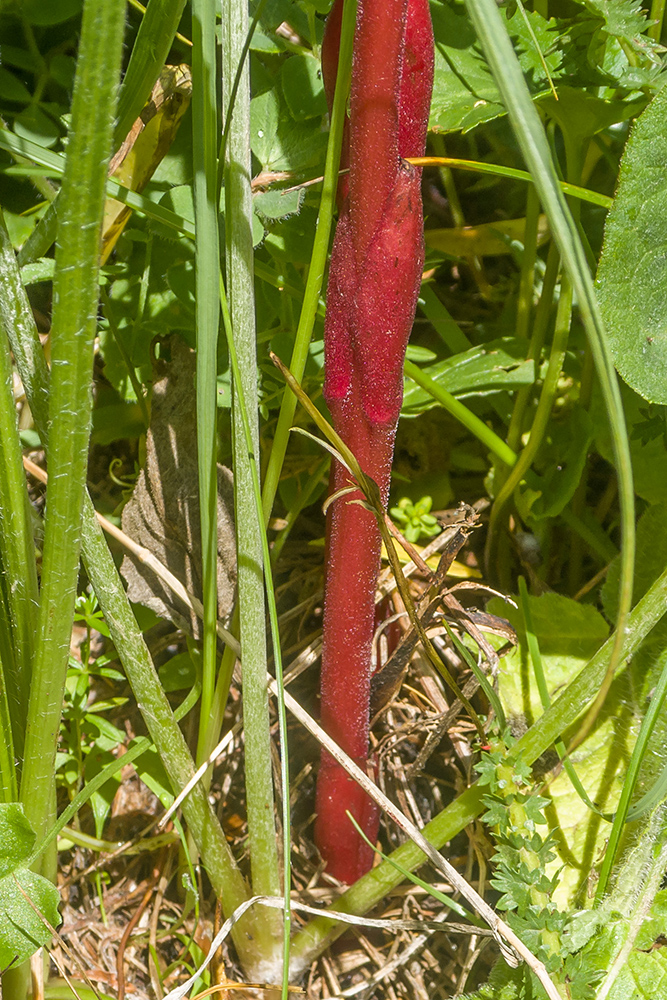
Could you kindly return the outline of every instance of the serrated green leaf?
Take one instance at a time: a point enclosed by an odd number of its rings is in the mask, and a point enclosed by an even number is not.
[[[622,158],[617,193],[607,219],[603,248],[596,283],[611,348],[617,369],[629,385],[648,400],[667,404],[667,260],[664,249],[667,239],[667,176],[664,165],[667,154],[667,89],[662,89],[635,124]]]
[[[255,212],[262,218],[270,221],[282,219],[299,213],[306,191],[302,188],[288,191],[274,190],[256,193],[253,197],[253,205]]]
[[[468,18],[460,12],[460,8],[451,1],[446,3],[431,2],[431,11],[435,40],[434,83],[429,128],[438,132],[444,132],[471,128],[480,122],[489,121],[505,113],[499,94],[487,65],[477,48],[476,36]]]
[[[45,878],[24,868],[19,868],[11,874],[0,879],[0,967],[4,969],[13,964],[19,965],[51,940],[51,932],[45,925],[23,894],[28,896],[36,908],[52,926],[57,926],[61,920],[58,908],[60,898],[57,888]]]
[[[30,856],[35,842],[35,834],[29,822],[24,814],[23,807],[16,803],[2,803],[0,807],[0,878],[7,876],[18,868],[24,860]]]

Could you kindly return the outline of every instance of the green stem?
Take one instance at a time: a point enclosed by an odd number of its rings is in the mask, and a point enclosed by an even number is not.
[[[114,135],[114,147],[118,147],[125,138],[146,103],[166,61],[185,6],[185,0],[150,0],[142,17],[123,82],[119,92],[117,122]]]
[[[283,695],[283,668],[280,644],[278,616],[272,577],[271,561],[266,530],[264,526],[259,472],[253,449],[252,433],[244,398],[242,378],[239,367],[231,320],[222,280],[220,286],[221,303],[234,383],[237,387],[238,404],[243,427],[244,440],[252,475],[256,517],[261,533],[265,585],[269,611],[276,678],[279,694],[277,705],[281,743],[281,767],[284,875],[283,895],[285,903],[283,914],[283,952],[282,997],[286,1000],[288,995],[291,917],[290,897],[291,877],[291,831],[290,792],[286,713]],[[247,709],[244,707],[244,723],[247,727]],[[248,701],[244,696],[244,706]]]
[[[225,170],[226,287],[229,300],[229,323],[238,360],[237,377],[233,380],[232,417],[238,580],[239,634],[242,659],[246,789],[250,858],[253,892],[274,896],[281,892],[275,824],[267,677],[266,614],[264,579],[263,524],[256,511],[256,485],[252,470],[259,454],[258,391],[253,262],[250,127],[250,99],[249,66],[245,60],[236,93],[231,123],[228,128]],[[224,0],[222,9],[223,109],[231,108],[231,90],[239,62],[243,57],[248,30],[248,12],[246,0]],[[261,913],[260,934],[267,963],[271,963],[282,930],[280,912],[272,910]],[[220,702],[215,709],[220,716],[225,707]],[[250,440],[246,443],[246,419]]]
[[[647,33],[650,38],[659,43],[661,36],[665,10],[665,0],[652,0],[650,15],[650,20],[657,22],[652,24]]]
[[[21,322],[12,275],[16,270],[16,260],[1,210],[0,211],[0,348],[0,562],[2,566],[2,586],[3,618],[8,628],[2,628],[1,658],[2,662],[2,712],[8,711],[13,728],[4,728],[7,718],[3,718],[2,732],[9,745],[3,750],[2,783],[4,793],[14,789],[11,798],[2,801],[16,800],[17,794],[12,743],[19,760],[24,760],[24,739],[33,655],[38,615],[39,595],[30,506],[20,448],[16,409],[12,388],[13,376],[7,337],[12,329]],[[12,765],[5,767],[7,754]]]
[[[97,320],[99,252],[117,82],[119,77],[124,23],[124,7],[115,0],[85,0],[72,108],[71,129],[61,195],[60,237],[56,253],[52,326],[52,370],[49,406],[50,437],[49,462],[39,632],[36,646],[25,740],[25,758],[20,795],[28,818],[40,840],[53,820],[55,755],[61,714],[78,577],[82,505],[85,489],[91,408],[90,385]]]
[[[466,0],[467,8],[506,108],[518,142],[532,176],[541,202],[549,219],[551,231],[558,246],[575,295],[594,361],[611,428],[615,463],[618,474],[622,544],[618,618],[608,675],[601,686],[600,697],[593,706],[593,712],[598,711],[621,655],[627,618],[632,602],[635,549],[634,493],[630,452],[621,395],[599,307],[578,231],[562,192],[539,115],[533,103],[505,24],[494,0]],[[584,725],[590,727],[594,718],[592,714]]]
[[[337,185],[341,147],[350,83],[353,39],[356,20],[356,0],[345,0],[342,19],[338,69],[325,167],[323,187],[311,259],[295,341],[290,363],[290,369],[298,383],[302,380],[320,296],[327,259]],[[296,397],[285,389],[263,486],[263,504],[265,523],[268,523],[279,481],[296,407]]]
[[[650,740],[661,713],[667,693],[667,655],[663,652],[661,657],[662,667],[659,681],[651,695],[651,699],[639,732],[626,773],[620,797],[609,836],[596,891],[596,904],[601,903],[608,889],[612,867],[616,858],[621,838],[642,763],[648,753]]]
[[[487,540],[487,566],[492,559],[498,523],[505,507],[511,498],[513,493],[530,468],[542,443],[552,411],[569,336],[572,311],[572,286],[567,279],[563,277],[553,338],[547,371],[528,442],[495,499],[491,512]]]
[[[534,360],[537,371],[553,305],[553,297],[560,266],[560,257],[557,248],[553,243],[549,250],[540,300],[536,312],[527,358]],[[520,388],[516,395],[507,436],[508,443],[514,451],[520,447],[525,412],[534,390],[534,383]]]
[[[193,76],[192,110],[195,223],[196,228],[195,261],[196,300],[195,313],[197,355],[196,366],[197,439],[199,499],[202,557],[203,622],[201,715],[197,751],[197,764],[204,760],[219,737],[219,731],[212,731],[210,722],[214,693],[217,662],[217,417],[217,349],[220,311],[217,285],[220,265],[217,201],[217,146],[215,0],[192,0]]]

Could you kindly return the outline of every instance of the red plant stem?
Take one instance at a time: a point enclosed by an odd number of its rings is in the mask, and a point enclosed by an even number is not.
[[[367,474],[376,481],[385,506],[388,498],[395,432],[402,401],[402,366],[414,315],[424,259],[420,172],[403,161],[402,156],[423,155],[433,73],[433,39],[427,0],[360,0],[355,40],[345,162],[349,162],[349,177],[339,188],[339,218],[330,266],[325,333],[325,395],[335,426]],[[380,537],[374,515],[358,504],[359,493],[334,500],[329,511],[322,661],[322,725],[357,763],[364,767],[368,756],[371,650],[374,627],[374,599],[380,556]],[[377,836],[378,816],[375,805],[329,756],[323,752],[318,780],[315,838],[330,873],[343,881],[352,882],[370,868],[373,853],[353,830],[344,812],[349,809],[371,841]],[[336,1],[327,25],[323,49],[324,84],[330,99],[334,90],[342,0]],[[332,492],[349,485],[349,474],[337,463],[332,472]]]

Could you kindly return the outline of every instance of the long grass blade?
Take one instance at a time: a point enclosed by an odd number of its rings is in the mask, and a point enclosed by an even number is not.
[[[97,320],[99,255],[107,170],[122,50],[124,7],[115,0],[86,0],[84,11],[72,107],[71,129],[61,196],[61,219],[56,261],[52,326],[52,370],[49,409],[50,433],[49,464],[51,474],[47,494],[39,634],[36,647],[25,742],[25,761],[21,784],[21,797],[27,816],[39,838],[44,835],[53,818],[55,753],[67,666],[79,566],[81,514],[85,489],[91,409],[90,385]]]
[[[192,0],[193,69],[192,107],[195,226],[195,268],[196,388],[198,480],[202,556],[203,624],[201,721],[197,749],[197,764],[208,755],[210,741],[217,742],[219,733],[208,733],[215,685],[217,658],[217,384],[217,350],[220,312],[217,286],[220,264],[217,200],[217,133],[215,0]]]
[[[615,461],[618,477],[622,540],[619,608],[612,655],[608,669],[577,739],[583,739],[593,724],[606,696],[623,648],[625,627],[632,602],[635,544],[634,494],[629,444],[619,387],[588,265],[577,227],[561,190],[541,121],[532,101],[503,19],[494,0],[466,0],[466,5],[513,126],[517,139],[534,182],[574,291],[589,343],[611,427]]]

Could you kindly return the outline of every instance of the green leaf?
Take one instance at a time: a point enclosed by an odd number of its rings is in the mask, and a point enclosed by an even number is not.
[[[6,68],[0,66],[0,97],[4,100],[15,102],[26,103],[31,100],[30,92],[23,82]]]
[[[285,100],[291,114],[295,121],[302,121],[310,118],[321,117],[327,112],[327,104],[323,85],[320,61],[311,55],[294,55],[283,64],[281,75],[282,88]]]
[[[0,968],[5,969],[12,963],[19,964],[29,957],[41,946],[50,940],[51,934],[22,893],[29,896],[33,903],[53,926],[61,922],[58,911],[59,895],[55,886],[41,876],[26,869],[22,864],[31,854],[36,836],[20,804],[0,804]]]
[[[546,593],[539,597],[528,596],[533,627],[538,640],[548,688],[552,695],[572,678],[594,654],[608,636],[609,628],[602,615],[593,607],[555,593]],[[509,620],[517,632],[519,645],[502,660],[499,675],[499,688],[508,716],[525,716],[530,725],[543,711],[534,675],[532,663],[527,645],[523,617],[519,611],[495,597],[488,605],[489,612]]]
[[[61,23],[80,13],[82,6],[82,0],[49,0],[48,4],[42,0],[23,0],[22,7],[22,14],[31,24],[39,26],[51,26]]]
[[[304,188],[286,191],[272,190],[256,194],[253,198],[253,207],[259,218],[268,221],[282,219],[299,213],[305,193]]]
[[[646,592],[660,574],[667,563],[667,520],[663,504],[657,504],[648,508],[640,519],[637,530],[637,535],[633,598],[636,603]],[[617,557],[611,564],[601,592],[602,603],[607,616],[613,622],[617,617],[618,596],[619,562]],[[667,635],[667,622],[663,621],[649,634],[648,641],[652,644],[663,644]]]
[[[654,436],[648,433],[647,422],[647,404],[640,396],[621,382],[621,392],[628,428],[632,429],[630,435],[630,448],[635,489],[638,495],[651,504],[667,502],[667,448],[664,431]],[[602,403],[596,393],[591,410],[591,414],[595,429],[595,441],[598,451],[608,462],[613,463],[612,439],[609,425],[602,411]],[[653,407],[653,417],[660,420],[664,429],[667,412],[665,407]]]
[[[44,148],[52,148],[60,138],[60,131],[51,117],[44,113],[38,105],[32,105],[17,116],[14,123],[14,128],[17,135],[35,143]]]
[[[667,176],[663,167],[667,153],[667,90],[662,89],[635,124],[622,159],[617,194],[607,219],[603,249],[597,276],[597,290],[616,367],[627,383],[644,397],[654,402],[667,403],[667,262],[664,249],[667,238]]]
[[[101,837],[105,823],[111,811],[112,803],[117,790],[121,782],[121,775],[119,771],[91,795],[89,801],[93,814],[95,825],[96,837]],[[87,782],[96,776],[109,764],[117,759],[115,755],[108,750],[104,750],[94,746],[86,756],[84,768],[84,777]]]
[[[52,935],[23,894],[27,895],[36,908],[52,926],[57,926],[61,920],[58,908],[60,898],[57,888],[45,878],[24,868],[18,868],[12,874],[0,879],[0,967],[4,969],[13,964],[19,965],[50,941]]]
[[[192,687],[196,679],[196,671],[190,653],[186,651],[174,656],[159,668],[159,675],[164,691],[168,693]]]
[[[589,414],[578,406],[568,416],[567,420],[559,422],[552,421],[548,433],[548,444],[541,449],[539,457],[539,466],[544,485],[541,493],[536,493],[528,488],[525,492],[532,497],[526,513],[538,520],[555,517],[564,509],[579,484],[593,435],[593,425]],[[521,498],[517,502],[521,506]]]
[[[500,338],[486,344],[475,347],[423,369],[424,373],[429,376],[450,393],[463,396],[514,388],[531,384],[535,378],[535,361],[525,359],[526,341],[516,338]],[[410,380],[406,380],[403,408],[403,416],[413,416],[439,405],[430,395]]]
[[[571,142],[581,142],[617,123],[625,121],[639,114],[646,105],[646,97],[628,101],[603,99],[581,89],[559,84],[557,101],[552,94],[545,95],[539,102],[540,107],[552,118],[557,121]]]
[[[477,48],[476,36],[468,18],[459,12],[461,8],[450,1],[446,3],[431,2],[431,11],[435,40],[434,86],[429,124],[429,128],[438,132],[470,129],[480,122],[489,121],[505,113],[499,94],[487,65]]]
[[[274,89],[256,97],[251,102],[250,111],[252,151],[266,171],[300,171],[319,163],[323,158],[327,143],[327,135],[311,124],[295,123],[274,86]]]
[[[35,834],[29,822],[25,816],[22,806],[16,803],[0,804],[0,877],[3,878],[12,872],[31,854],[35,840]]]

